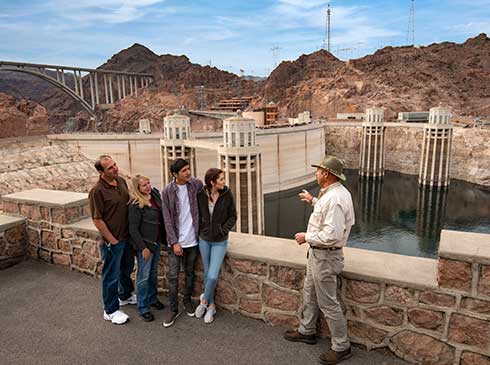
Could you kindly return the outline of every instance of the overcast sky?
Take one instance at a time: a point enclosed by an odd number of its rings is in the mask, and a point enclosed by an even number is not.
[[[212,65],[238,74],[241,68],[246,74],[267,75],[274,67],[273,47],[277,47],[277,60],[292,60],[305,53],[310,53],[322,47],[325,31],[327,1],[311,0],[254,0],[232,1],[212,0],[190,1],[157,0],[0,0],[0,60],[47,63],[88,67],[97,67],[119,51],[139,42],[159,54],[186,55],[195,63]],[[406,44],[411,0],[381,0],[377,1],[357,0],[335,0],[331,2],[331,51],[341,59],[355,58],[368,54],[383,46]],[[462,42],[483,32],[490,34],[490,0],[445,0],[415,0],[415,43],[421,45],[445,41]]]

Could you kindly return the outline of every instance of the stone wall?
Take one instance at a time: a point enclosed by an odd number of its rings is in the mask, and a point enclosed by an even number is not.
[[[0,271],[25,259],[27,246],[25,236],[26,227],[25,223],[25,219],[8,216],[4,215],[0,215]]]
[[[453,131],[453,139],[450,170],[450,178],[457,179],[490,187],[490,130],[473,128],[468,129],[455,127]],[[385,169],[418,176],[419,170],[419,162],[423,137],[423,125],[405,125],[398,123],[386,123],[385,142]],[[344,125],[329,123],[325,126],[326,152],[345,159],[349,168],[357,169],[359,165],[360,144],[362,132],[361,124],[356,126],[351,123]]]
[[[349,334],[353,342],[371,348],[387,347],[400,357],[413,363],[434,364],[490,364],[490,235],[448,231],[442,231],[440,247],[440,258],[436,260],[344,247],[345,266],[340,279],[339,294],[348,322]],[[221,307],[275,325],[294,328],[298,325],[302,302],[302,292],[305,273],[307,246],[298,246],[293,240],[231,233],[228,252],[222,270],[216,293],[216,302]],[[43,191],[43,200],[31,198],[40,194],[33,191],[8,195],[3,200],[4,211],[25,217],[29,256],[100,278],[102,264],[99,251],[100,237],[88,216],[86,194]],[[167,259],[164,253],[158,268],[159,290],[166,293],[166,277]],[[194,298],[203,291],[203,265],[198,261]],[[318,324],[319,335],[329,336],[325,320],[320,320]]]

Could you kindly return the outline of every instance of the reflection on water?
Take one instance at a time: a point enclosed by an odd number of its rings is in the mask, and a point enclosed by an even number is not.
[[[345,173],[348,179],[346,186],[352,194],[356,216],[356,224],[352,229],[348,244],[349,246],[422,257],[436,257],[437,253],[441,228],[485,233],[490,233],[490,192],[475,185],[452,179],[449,189],[440,191],[427,188],[419,188],[417,177],[387,171],[383,180],[359,179],[357,170],[350,170]],[[293,239],[294,233],[305,230],[312,208],[298,199],[298,194],[303,187],[316,196],[319,189],[315,182],[297,189],[265,195],[265,203],[266,235]]]

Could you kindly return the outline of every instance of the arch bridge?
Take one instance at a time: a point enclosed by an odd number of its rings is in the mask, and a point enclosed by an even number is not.
[[[129,95],[138,95],[138,90],[147,87],[153,82],[154,78],[152,74],[127,72],[56,65],[0,61],[0,71],[18,72],[32,75],[40,78],[60,89],[82,105],[81,106],[92,116],[95,117],[95,110],[97,105],[102,104],[112,104],[121,99]]]

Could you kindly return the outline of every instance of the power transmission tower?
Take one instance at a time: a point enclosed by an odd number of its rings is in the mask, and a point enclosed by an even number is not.
[[[271,50],[274,64],[274,68],[278,67],[277,66],[279,50],[282,48],[276,45],[269,50]]]
[[[330,3],[328,3],[327,7],[326,18],[326,22],[325,35],[322,48],[327,50],[330,54],[331,49],[330,48],[330,15],[331,17]]]
[[[409,20],[408,24],[407,37],[407,44],[411,44],[413,47],[415,44],[415,33],[414,8],[414,0],[410,0],[411,2]]]

